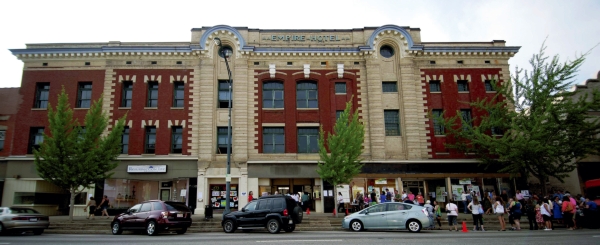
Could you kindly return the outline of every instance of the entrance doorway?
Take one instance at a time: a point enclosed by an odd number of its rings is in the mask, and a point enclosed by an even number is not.
[[[160,196],[160,200],[165,201],[170,201],[170,189],[161,189]]]

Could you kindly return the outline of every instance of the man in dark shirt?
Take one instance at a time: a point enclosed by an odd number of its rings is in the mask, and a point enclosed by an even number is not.
[[[376,203],[377,201],[377,196],[375,191],[374,188],[370,194],[371,200],[371,204]]]

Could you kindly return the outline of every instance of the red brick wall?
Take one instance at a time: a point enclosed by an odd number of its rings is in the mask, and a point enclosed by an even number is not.
[[[149,70],[123,69],[118,69],[113,83],[114,93],[114,102],[112,106],[113,112],[113,119],[116,120],[127,113],[127,120],[133,122],[130,128],[129,141],[129,155],[136,155],[143,154],[145,141],[145,132],[142,126],[142,120],[149,121],[160,121],[156,131],[156,144],[155,155],[166,155],[170,153],[171,135],[171,128],[167,127],[170,119],[174,124],[175,120],[184,121],[189,119],[190,105],[190,94],[189,90],[192,77],[190,74],[193,70],[185,69],[153,69]],[[158,88],[159,93],[157,109],[145,109],[147,98],[147,84],[144,80],[144,76],[162,76]],[[184,87],[184,109],[171,109],[173,101],[173,85],[170,81],[170,76],[187,76],[187,80]],[[126,75],[132,76],[136,75],[136,81],[133,85],[133,90],[132,105],[130,109],[118,109],[121,105],[122,91],[122,85],[118,80],[121,75],[124,79]],[[183,155],[190,155],[190,147],[188,143],[191,124],[187,121],[183,131]]]
[[[36,84],[40,82],[46,82],[50,84],[49,103],[55,108],[58,96],[63,86],[66,92],[69,96],[69,101],[72,107],[75,107],[79,82],[92,82],[92,99],[95,101],[99,99],[103,91],[105,70],[61,70],[59,71],[24,71],[22,81],[20,92],[23,99],[16,118],[15,131],[11,155],[26,155],[29,138],[29,131],[31,127],[46,127],[46,133],[48,133],[47,127],[48,123],[47,116],[48,110],[32,110],[34,103],[36,91]],[[74,109],[74,116],[79,122],[83,124],[83,120],[87,111],[86,109]]]
[[[22,101],[21,97],[19,93],[20,88],[0,88],[0,117],[4,119],[0,119],[0,126],[6,127],[5,132],[4,146],[2,150],[0,150],[0,157],[4,157],[9,156],[12,147],[12,141],[15,130],[14,126],[16,119],[16,114],[18,110],[19,106]]]
[[[358,108],[357,87],[356,76],[349,75],[345,74],[343,78],[338,78],[337,70],[311,70],[311,72],[319,73],[319,76],[312,73],[308,79],[304,78],[304,73],[300,70],[277,70],[287,75],[277,74],[274,79],[270,78],[270,74],[265,74],[265,70],[258,70],[254,72],[263,74],[256,77],[258,88],[256,96],[258,96],[256,109],[258,116],[256,124],[258,128],[256,135],[258,137],[257,146],[258,152],[262,154],[262,123],[285,123],[285,153],[296,153],[298,144],[297,139],[297,123],[319,123],[325,131],[331,132],[335,123],[336,110],[344,110],[346,102],[354,95],[353,104],[354,109]],[[279,81],[284,83],[284,106],[283,110],[262,110],[262,84],[269,81]],[[318,90],[318,110],[302,109],[298,110],[296,107],[296,84],[301,81],[308,81],[317,82]],[[335,82],[346,82],[346,95],[335,95]],[[346,71],[357,73],[359,71],[351,70]],[[324,75],[333,71],[333,75]],[[292,75],[299,72],[299,74]]]
[[[426,105],[429,110],[436,109],[443,109],[446,117],[452,117],[456,115],[457,110],[464,109],[471,109],[472,118],[476,119],[474,124],[478,123],[476,118],[487,114],[487,112],[479,111],[471,108],[468,103],[472,102],[485,98],[493,98],[497,93],[486,93],[484,82],[481,77],[482,74],[486,76],[491,75],[500,75],[501,68],[479,68],[477,69],[422,69],[422,78],[426,78],[428,74],[432,80],[434,75],[438,77],[443,74],[443,81],[441,84],[441,93],[430,93],[429,81],[423,80],[423,87],[427,89],[425,93],[427,100]],[[469,158],[464,154],[448,149],[443,145],[451,140],[449,137],[434,135],[433,119],[429,119],[430,130],[428,135],[431,146],[432,158]],[[466,80],[467,74],[471,76],[468,93],[463,92],[459,93],[457,84],[453,75],[459,76],[463,74]],[[437,155],[435,153],[448,153],[450,154]]]

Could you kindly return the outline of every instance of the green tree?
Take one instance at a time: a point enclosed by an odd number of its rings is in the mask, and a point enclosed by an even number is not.
[[[334,192],[337,197],[337,185],[345,183],[350,183],[353,177],[360,173],[362,166],[360,156],[363,150],[362,146],[364,139],[364,125],[359,121],[358,114],[358,109],[352,112],[352,98],[346,103],[346,107],[334,124],[333,132],[325,133],[322,127],[320,128],[319,147],[319,151],[320,159],[317,171],[322,179],[334,185]],[[337,210],[338,203],[336,197],[335,204]]]
[[[86,115],[84,121],[84,126],[80,126],[79,122],[73,118],[73,112],[68,101],[68,96],[63,88],[58,97],[58,104],[54,110],[50,104],[48,108],[49,134],[44,134],[44,141],[39,150],[35,149],[34,153],[36,169],[40,177],[70,193],[69,218],[73,220],[74,200],[76,195],[81,193],[84,188],[89,188],[96,182],[110,177],[114,173],[110,172],[119,164],[115,161],[121,150],[121,137],[124,126],[125,116],[118,120],[111,132],[105,132],[108,125],[108,117],[102,111],[102,98],[93,103]]]
[[[598,154],[600,140],[597,136],[600,132],[600,124],[599,119],[588,113],[600,109],[600,93],[596,90],[589,96],[573,97],[575,91],[569,90],[574,83],[573,79],[589,52],[577,57],[572,61],[560,62],[557,54],[550,59],[545,54],[546,46],[542,45],[540,51],[529,60],[533,70],[524,72],[517,67],[514,75],[511,75],[511,80],[500,85],[496,88],[498,92],[493,99],[481,99],[471,103],[471,107],[488,115],[468,121],[458,114],[445,119],[439,117],[435,119],[443,122],[451,141],[445,146],[464,152],[474,153],[483,165],[499,167],[500,172],[510,173],[514,177],[518,175],[526,177],[533,176],[539,180],[543,194],[547,193],[546,183],[551,176],[562,182],[577,167],[577,162],[591,154]]]

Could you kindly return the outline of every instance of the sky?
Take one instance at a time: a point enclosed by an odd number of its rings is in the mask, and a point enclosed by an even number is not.
[[[345,29],[382,26],[388,24],[420,28],[422,42],[460,42],[505,40],[507,46],[521,46],[519,53],[509,60],[512,75],[516,67],[530,69],[529,60],[541,48],[543,41],[547,45],[546,54],[550,56],[559,55],[562,61],[571,60],[578,55],[589,51],[600,42],[600,0],[572,0],[568,1],[546,0],[484,0],[441,0],[437,1],[419,0],[406,1],[402,0],[338,1],[319,0],[285,1],[236,0],[218,1],[155,1],[106,0],[70,1],[65,0],[43,1],[1,1],[0,10],[0,64],[4,77],[0,82],[0,87],[20,87],[23,63],[10,53],[9,49],[25,48],[27,43],[68,43],[117,41],[128,42],[166,42],[170,41],[191,42],[191,28],[219,25],[239,26],[258,29]],[[596,47],[589,54],[573,83],[580,84],[591,78],[595,78],[600,70],[600,47]]]

